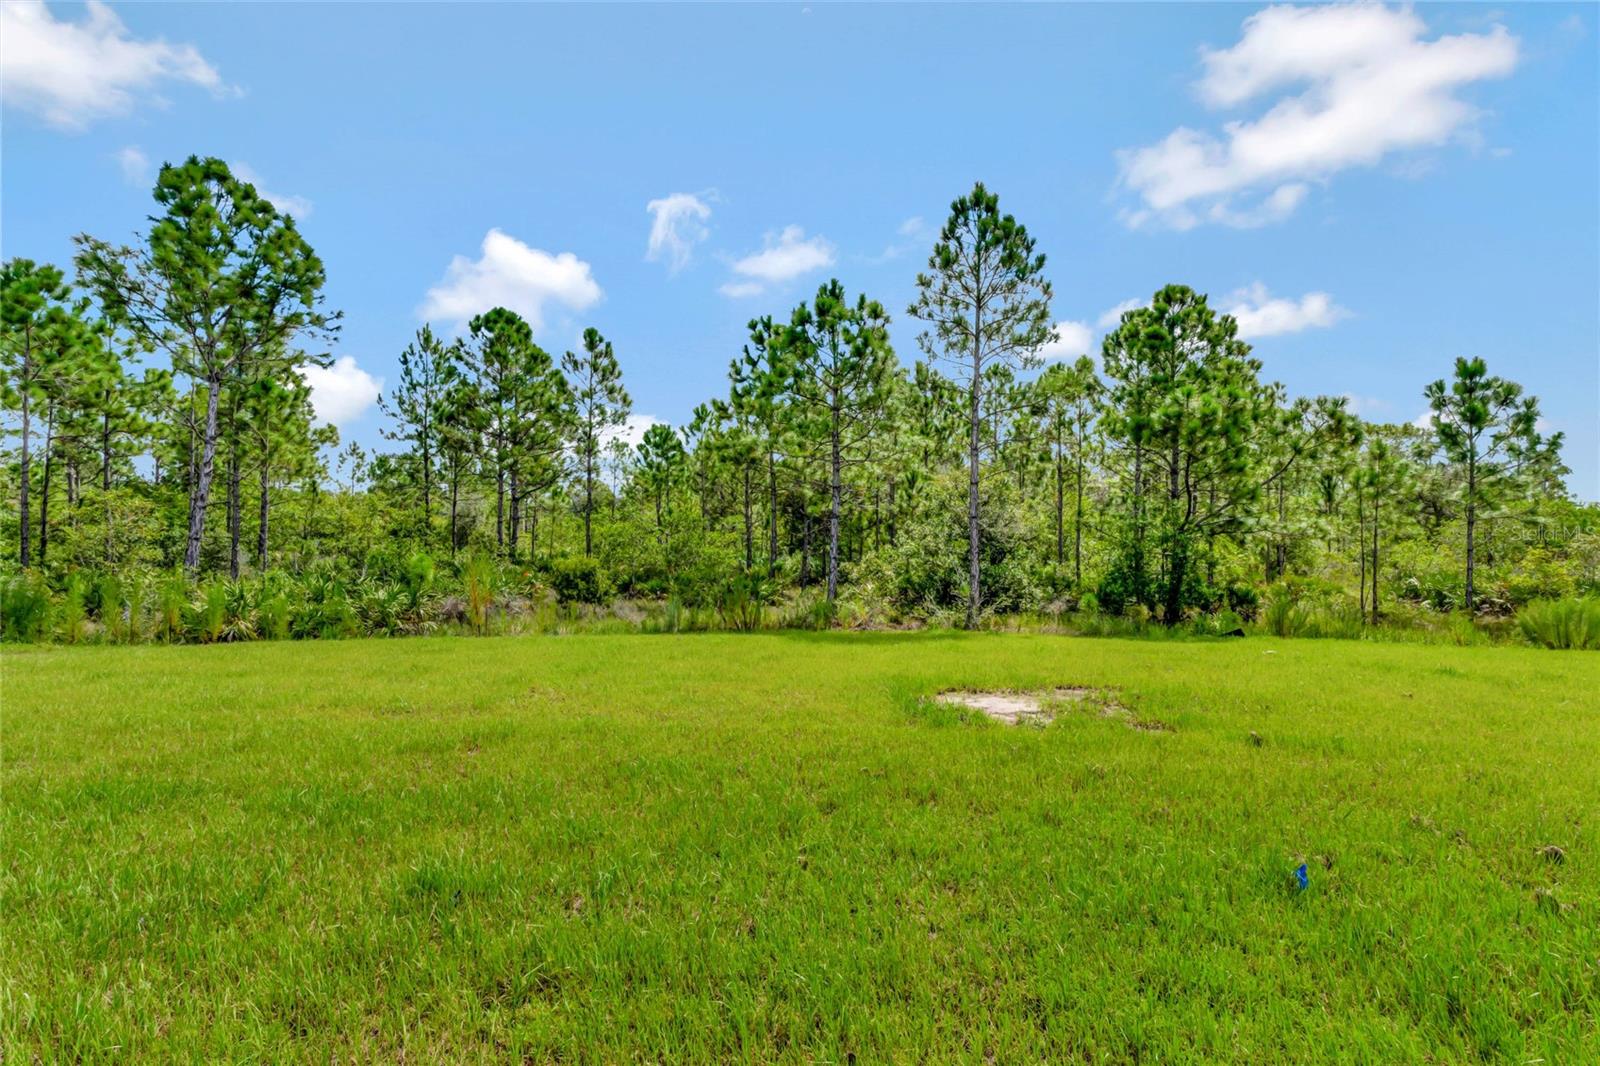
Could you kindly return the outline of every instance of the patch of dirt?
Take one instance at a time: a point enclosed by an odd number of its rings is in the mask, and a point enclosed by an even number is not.
[[[1095,713],[1102,717],[1116,719],[1135,730],[1152,733],[1175,733],[1175,727],[1163,721],[1139,717],[1107,691],[1078,687],[1058,687],[1053,689],[1026,691],[1002,690],[952,690],[939,693],[934,698],[937,702],[979,711],[994,720],[1008,725],[1029,724],[1042,725],[1052,720],[1058,711],[1070,704]]]
[[[1066,702],[1080,702],[1094,695],[1093,690],[1082,688],[1058,688],[1049,690],[1029,692],[1003,691],[970,691],[956,690],[939,693],[935,698],[938,702],[977,710],[999,722],[1014,725],[1026,722],[1042,724],[1054,717],[1050,704]]]

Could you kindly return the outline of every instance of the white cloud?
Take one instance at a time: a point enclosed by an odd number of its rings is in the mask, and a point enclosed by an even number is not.
[[[426,320],[440,320],[463,326],[469,319],[498,305],[517,312],[538,332],[543,326],[545,306],[552,301],[574,311],[582,311],[600,301],[603,292],[592,276],[590,265],[568,251],[556,255],[531,247],[497,229],[491,229],[482,241],[482,254],[476,261],[457,255],[452,259],[441,282],[429,289],[417,315]]]
[[[310,200],[302,196],[278,193],[270,191],[263,186],[261,176],[244,162],[235,162],[230,164],[230,169],[235,176],[253,186],[259,196],[269,202],[279,212],[293,216],[297,221],[305,219],[312,213],[313,205]]]
[[[1334,303],[1332,297],[1324,292],[1309,292],[1297,300],[1271,296],[1263,284],[1258,282],[1230,295],[1225,302],[1228,306],[1226,312],[1237,320],[1241,338],[1252,339],[1299,332],[1313,328],[1327,328],[1349,315],[1348,311]]]
[[[1418,415],[1411,423],[1412,426],[1421,430],[1429,430],[1433,428],[1436,421],[1436,417],[1433,411],[1427,410]]]
[[[652,415],[636,414],[628,417],[621,427],[610,427],[603,431],[600,436],[602,447],[608,446],[614,441],[619,440],[631,447],[638,447],[646,431],[651,427],[662,422]]]
[[[912,216],[901,223],[897,231],[901,236],[908,237],[920,236],[924,232],[925,224],[924,219],[920,216]]]
[[[1097,326],[1102,330],[1111,330],[1120,326],[1122,316],[1125,312],[1146,306],[1147,301],[1136,298],[1130,298],[1119,303],[1103,312],[1097,320]]]
[[[710,233],[704,222],[711,216],[711,207],[697,195],[686,193],[673,193],[663,198],[647,202],[647,210],[653,217],[648,243],[647,258],[652,261],[666,257],[671,272],[678,272],[690,262],[694,245],[705,240]]]
[[[1424,40],[1426,25],[1413,10],[1360,3],[1317,7],[1272,6],[1246,18],[1239,43],[1224,50],[1202,49],[1204,72],[1196,87],[1202,102],[1214,108],[1233,108],[1272,93],[1282,93],[1260,117],[1225,122],[1220,134],[1180,126],[1157,144],[1119,152],[1122,184],[1140,197],[1143,206],[1122,213],[1128,225],[1158,224],[1184,230],[1206,220],[1232,226],[1258,226],[1286,218],[1306,199],[1311,181],[1323,181],[1348,168],[1375,165],[1392,153],[1437,147],[1472,136],[1479,111],[1454,94],[1475,81],[1508,76],[1518,63],[1518,41],[1503,28]]]
[[[736,277],[718,290],[729,297],[744,297],[758,294],[770,286],[788,281],[812,271],[830,266],[835,262],[835,250],[832,244],[820,236],[806,238],[801,226],[789,225],[776,235],[767,234],[762,251],[750,254],[732,263],[731,268]]]
[[[308,364],[300,373],[311,389],[312,406],[319,421],[341,427],[357,419],[377,400],[383,384],[382,379],[376,379],[358,366],[353,356],[343,355],[327,368]]]
[[[1069,320],[1056,323],[1053,328],[1055,336],[1038,353],[1041,358],[1048,360],[1075,360],[1094,351],[1094,334],[1087,323]]]
[[[144,186],[151,183],[150,162],[145,152],[137,146],[130,145],[119,150],[115,155],[125,182],[135,186]]]
[[[126,26],[105,4],[90,0],[83,22],[59,21],[40,0],[8,0],[0,5],[0,101],[29,112],[60,128],[80,130],[97,118],[130,112],[137,96],[162,81],[188,82],[220,93],[224,88],[219,74],[192,45],[173,45],[161,40],[140,41],[129,36]]]

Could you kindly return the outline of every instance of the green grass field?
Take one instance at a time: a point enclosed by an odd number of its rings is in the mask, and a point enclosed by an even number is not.
[[[4,856],[0,1003],[7,1062],[74,1060],[689,1062],[1360,1061],[1600,1062],[1600,655],[1319,641],[1153,642],[931,633],[442,639],[192,647],[7,648],[3,654]],[[1102,687],[1159,732],[1080,707],[1045,727],[1003,727],[923,700],[943,688]],[[1290,887],[1304,859],[1310,888]]]

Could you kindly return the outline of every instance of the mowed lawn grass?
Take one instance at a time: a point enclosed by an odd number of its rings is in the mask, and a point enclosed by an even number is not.
[[[5,1060],[752,1062],[1311,1061],[1600,1061],[1600,656],[1582,653],[1258,639],[1196,643],[928,633],[458,638],[174,647],[3,650],[3,946],[0,961]],[[1000,726],[924,700],[941,689],[1060,686],[1109,689],[1148,729],[1082,706],[1043,728]],[[1291,887],[1299,861],[1309,864],[1309,889]]]

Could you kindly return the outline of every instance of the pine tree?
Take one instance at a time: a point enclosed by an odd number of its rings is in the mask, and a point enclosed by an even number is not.
[[[907,312],[930,326],[917,340],[930,358],[944,358],[959,368],[967,394],[968,432],[968,524],[969,576],[967,627],[976,627],[982,602],[980,564],[980,482],[982,393],[985,367],[997,362],[1018,366],[1032,365],[1038,350],[1050,339],[1049,310],[1052,288],[1043,275],[1045,258],[1020,222],[999,212],[998,199],[979,182],[969,194],[955,201],[928,262],[928,272],[917,277],[918,296]]]
[[[581,353],[567,352],[562,362],[574,403],[573,442],[576,462],[582,473],[584,491],[583,508],[585,556],[593,554],[592,526],[594,485],[600,452],[607,438],[625,424],[631,408],[631,401],[621,382],[621,372],[610,343],[592,326],[584,331]]]
[[[895,358],[887,336],[888,317],[881,305],[862,295],[851,305],[841,284],[836,278],[820,287],[811,305],[797,306],[782,341],[792,373],[792,397],[804,429],[805,440],[819,443],[827,472],[829,492],[827,598],[831,603],[837,596],[840,563],[839,550],[845,468],[865,462],[872,454],[874,439],[884,415]]]
[[[422,487],[424,541],[431,535],[433,480],[437,463],[440,408],[444,395],[454,382],[458,369],[458,357],[425,324],[400,355],[400,383],[379,399],[380,409],[393,421],[393,427],[384,429],[384,438],[408,444],[414,449]]]
[[[205,394],[206,404],[197,469],[191,485],[184,564],[191,572],[197,569],[216,456],[221,393],[230,380],[255,380],[249,367],[265,355],[289,349],[289,342],[302,333],[325,334],[335,331],[337,318],[320,310],[324,267],[288,215],[282,215],[247,182],[237,179],[221,160],[191,156],[183,165],[163,165],[153,194],[164,213],[155,218],[144,248],[116,247],[83,234],[78,237],[78,273],[113,323],[128,332],[141,347],[166,351],[175,370],[190,377]]]
[[[1520,384],[1487,374],[1486,362],[1479,358],[1456,358],[1454,379],[1448,385],[1442,378],[1429,385],[1425,391],[1433,417],[1433,425],[1439,446],[1448,460],[1462,467],[1465,479],[1462,494],[1465,516],[1465,557],[1464,608],[1470,613],[1475,607],[1476,523],[1489,495],[1499,489],[1507,453],[1517,445],[1531,443],[1539,416],[1536,398],[1524,397]]]

